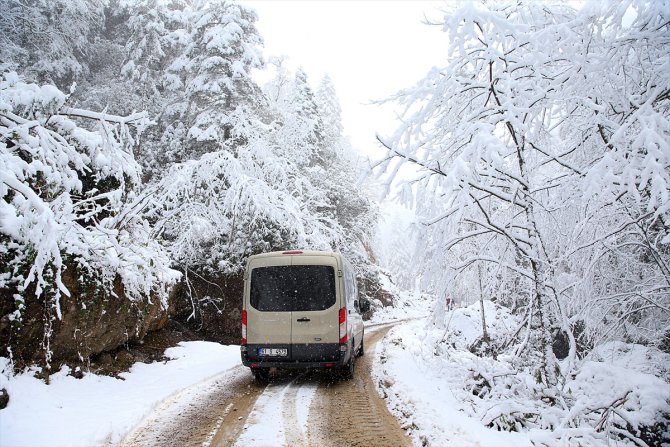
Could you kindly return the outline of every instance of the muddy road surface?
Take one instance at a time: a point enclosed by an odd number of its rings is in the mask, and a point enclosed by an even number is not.
[[[377,393],[371,374],[375,346],[392,326],[366,327],[365,348],[367,354],[357,359],[354,378],[348,381],[340,380],[324,372],[281,372],[274,375],[268,384],[261,384],[255,381],[248,369],[240,366],[180,392],[163,402],[143,424],[128,434],[119,446],[213,446],[302,446],[411,446],[411,442]]]

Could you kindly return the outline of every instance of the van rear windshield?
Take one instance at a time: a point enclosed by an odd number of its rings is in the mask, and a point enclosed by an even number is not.
[[[251,275],[250,305],[259,311],[315,311],[328,309],[336,302],[335,289],[335,275],[333,266],[315,265],[300,265],[296,266],[281,266],[261,267],[253,269]]]

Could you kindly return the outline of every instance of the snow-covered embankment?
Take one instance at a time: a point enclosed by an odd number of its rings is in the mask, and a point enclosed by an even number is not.
[[[657,424],[663,424],[662,415],[670,413],[670,387],[666,386],[670,367],[670,356],[656,349],[639,345],[611,342],[589,353],[569,377],[565,378],[554,398],[535,380],[533,368],[518,356],[502,353],[496,357],[476,355],[468,350],[482,335],[480,308],[478,303],[469,307],[446,311],[437,304],[431,317],[397,326],[386,337],[373,371],[380,393],[387,397],[389,406],[418,445],[460,446],[465,445],[497,446],[576,445],[606,446],[615,435],[620,445],[636,445],[619,426],[629,424],[633,431]],[[507,309],[485,300],[485,311],[488,332],[494,344],[505,340],[518,325],[518,318]]]

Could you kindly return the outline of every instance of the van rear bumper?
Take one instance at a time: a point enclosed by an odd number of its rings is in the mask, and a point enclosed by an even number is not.
[[[340,345],[336,343],[320,343],[316,344],[250,344],[241,347],[241,354],[243,366],[264,368],[268,367],[291,368],[326,368],[334,366],[344,365],[349,358],[349,348],[345,351],[340,351]],[[287,350],[287,356],[265,356],[260,354],[260,348],[274,348]]]
[[[242,361],[243,365],[252,368],[272,368],[295,369],[321,368],[325,369],[342,366],[346,363],[340,361],[332,362],[283,362],[285,361],[277,362],[266,362],[260,361],[256,362]]]

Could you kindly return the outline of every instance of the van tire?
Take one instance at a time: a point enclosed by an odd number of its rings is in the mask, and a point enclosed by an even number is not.
[[[344,365],[340,371],[340,375],[343,380],[349,380],[353,379],[354,375],[355,363],[355,356],[352,352],[352,354],[350,357],[349,361],[345,366]]]
[[[360,347],[357,353],[357,357],[361,357],[364,356],[364,330],[361,337],[361,340]]]
[[[251,371],[254,376],[255,380],[262,383],[267,383],[269,380],[269,368],[251,368]]]

